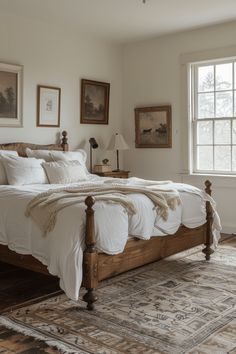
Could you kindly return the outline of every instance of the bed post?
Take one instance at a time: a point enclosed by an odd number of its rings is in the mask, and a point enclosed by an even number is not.
[[[211,205],[209,201],[206,201],[206,218],[207,222],[206,229],[206,239],[205,246],[206,246],[202,251],[205,255],[206,260],[209,261],[210,259],[211,254],[215,252],[213,250],[211,247],[213,241],[212,238],[212,229],[213,215],[213,211]],[[211,196],[211,191],[212,193],[211,187],[212,183],[208,180],[206,181],[205,182],[205,192],[209,195]]]
[[[85,238],[86,248],[83,255],[84,259],[83,260],[83,284],[87,291],[83,298],[84,301],[87,302],[87,310],[94,310],[94,302],[98,299],[95,293],[98,283],[98,255],[95,246],[96,241],[95,240],[94,214],[93,206],[95,202],[94,197],[88,196],[85,201],[87,207],[86,212],[86,231]]]
[[[61,145],[64,152],[69,150],[67,149],[69,148],[68,145],[67,131],[63,131],[62,134],[62,141]]]

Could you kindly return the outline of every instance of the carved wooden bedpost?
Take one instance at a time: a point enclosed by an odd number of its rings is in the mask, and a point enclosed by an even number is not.
[[[87,207],[86,212],[86,231],[85,238],[86,248],[84,252],[83,267],[83,284],[87,291],[87,293],[83,296],[83,300],[87,303],[87,310],[94,310],[94,302],[98,299],[95,293],[98,283],[98,255],[95,246],[96,241],[95,240],[94,214],[93,206],[95,202],[94,197],[88,196],[85,201]]]
[[[212,232],[213,212],[211,205],[209,201],[206,201],[206,221],[207,219],[206,239],[205,246],[206,246],[202,251],[205,255],[206,260],[209,261],[210,259],[211,254],[214,253],[214,252],[211,247],[213,241]],[[205,182],[205,192],[209,195],[211,196],[211,191],[212,193],[211,187],[212,183],[208,180],[206,181]]]
[[[61,145],[63,149],[64,153],[66,151],[68,151],[68,140],[67,135],[68,135],[67,131],[63,131],[62,134],[62,141]]]

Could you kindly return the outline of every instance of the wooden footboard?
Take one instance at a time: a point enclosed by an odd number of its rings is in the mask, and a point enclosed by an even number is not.
[[[85,237],[86,243],[86,249],[84,253],[83,275],[83,286],[88,290],[83,299],[87,304],[87,308],[91,311],[94,307],[94,303],[97,299],[95,292],[99,281],[155,261],[205,243],[204,251],[206,260],[210,260],[210,255],[214,252],[211,248],[212,241],[212,230],[213,212],[209,201],[206,202],[206,223],[199,227],[192,229],[182,226],[179,229],[174,235],[169,235],[162,237],[153,237],[149,240],[132,239],[128,241],[123,252],[114,256],[102,253],[98,253],[95,246],[94,213],[93,207],[94,201],[92,197],[87,197],[86,202],[87,208],[86,212],[87,216],[86,221],[86,233]],[[211,195],[211,182],[205,181],[205,190],[208,195]]]

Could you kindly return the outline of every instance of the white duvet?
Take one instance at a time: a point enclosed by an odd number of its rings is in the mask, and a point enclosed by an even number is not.
[[[49,189],[58,188],[58,185],[36,185],[16,186],[0,185],[0,243],[21,254],[30,254],[47,266],[50,273],[60,278],[60,285],[70,299],[77,300],[82,279],[82,267],[84,243],[85,219],[85,204],[74,205],[64,209],[59,212],[54,230],[45,237],[42,237],[42,233],[32,219],[24,217],[27,203],[38,194]],[[157,216],[156,212],[153,208],[153,204],[146,196],[139,194],[129,195],[138,211],[134,216],[128,216],[121,205],[113,204],[108,204],[104,202],[97,202],[94,207],[95,215],[96,246],[98,250],[110,254],[116,254],[123,251],[129,235],[148,240],[152,236],[163,236],[167,234],[174,234],[182,224],[190,228],[196,227],[204,224],[206,219],[205,202],[194,190],[198,188],[178,183],[160,185],[164,188],[173,189],[178,189],[182,203],[174,211],[169,209],[169,215],[166,221]],[[215,228],[214,232],[215,242],[219,238],[220,226],[216,213]],[[90,175],[91,183],[95,182],[106,183],[107,179]],[[131,178],[127,180],[121,180],[120,183],[134,184],[137,180]]]

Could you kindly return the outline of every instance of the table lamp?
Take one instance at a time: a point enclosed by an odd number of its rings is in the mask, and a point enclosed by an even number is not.
[[[116,150],[117,158],[117,169],[113,171],[120,171],[119,166],[119,150],[128,150],[129,148],[128,144],[125,141],[122,135],[117,133],[114,135],[113,135],[108,145],[107,150]]]

